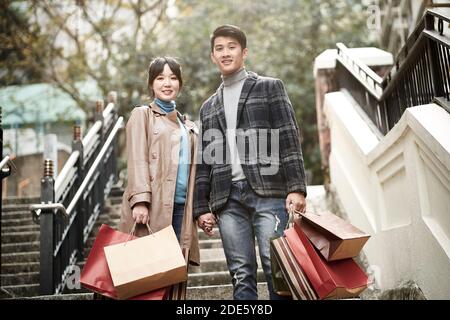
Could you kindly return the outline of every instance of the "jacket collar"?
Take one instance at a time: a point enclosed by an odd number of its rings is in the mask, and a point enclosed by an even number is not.
[[[158,115],[156,116],[166,116],[171,120],[177,123],[177,117],[184,124],[187,129],[195,133],[198,133],[198,130],[194,122],[187,120],[185,116],[181,114],[178,110],[175,110],[169,113],[167,113],[161,110],[161,109],[157,104],[152,102],[149,106],[152,111]]]
[[[253,88],[259,76],[255,72],[248,71],[248,75],[243,85],[238,104],[237,115],[236,128],[238,128],[243,108],[251,91]],[[216,92],[217,101],[214,104],[215,111],[217,114],[219,123],[223,131],[226,132],[227,127],[224,109],[223,94],[223,90],[224,86],[222,82]]]
[[[155,116],[165,116],[170,120],[176,123],[177,123],[178,110],[175,110],[168,113],[164,112],[156,103],[152,102],[149,106],[152,111],[157,115]]]

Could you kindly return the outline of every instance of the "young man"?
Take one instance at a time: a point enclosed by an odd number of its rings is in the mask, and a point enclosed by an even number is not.
[[[237,27],[229,25],[222,25],[215,30],[211,39],[211,59],[221,72],[223,81],[217,91],[203,105],[200,111],[202,131],[195,184],[194,215],[199,225],[208,235],[212,235],[212,227],[217,221],[234,289],[234,299],[257,299],[257,265],[255,247],[255,236],[259,248],[259,252],[271,299],[281,298],[273,291],[270,261],[270,237],[282,235],[288,220],[288,209],[293,208],[304,213],[306,209],[306,182],[298,127],[293,109],[281,80],[260,76],[243,68],[248,52],[245,34]]]

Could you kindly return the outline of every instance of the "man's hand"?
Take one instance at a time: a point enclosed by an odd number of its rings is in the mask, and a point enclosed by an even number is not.
[[[197,223],[200,228],[209,236],[210,236],[214,235],[213,228],[216,223],[216,220],[213,214],[211,213],[206,213],[204,214],[203,214],[197,218]]]
[[[286,199],[286,209],[288,212],[292,209],[289,208],[292,206],[292,208],[299,212],[304,213],[306,212],[306,201],[304,196],[302,193],[294,192],[293,193],[289,193]]]
[[[132,216],[135,222],[138,223],[147,224],[149,221],[149,211],[146,203],[140,202],[135,205],[132,210]]]

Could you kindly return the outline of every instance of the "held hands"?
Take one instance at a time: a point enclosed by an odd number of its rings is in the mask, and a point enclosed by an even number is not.
[[[132,212],[132,216],[134,220],[136,223],[147,224],[149,221],[149,211],[146,203],[141,203],[138,203],[133,207]]]
[[[197,218],[197,223],[200,228],[204,231],[206,235],[210,236],[210,237],[214,235],[213,228],[216,223],[216,220],[213,214],[211,213],[205,213]]]
[[[288,213],[291,209],[291,207],[297,211],[304,213],[306,212],[306,200],[303,194],[296,192],[292,192],[294,193],[289,193],[286,199],[286,209]]]

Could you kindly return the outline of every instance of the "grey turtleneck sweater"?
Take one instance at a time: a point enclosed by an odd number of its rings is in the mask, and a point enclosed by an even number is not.
[[[232,173],[232,181],[241,180],[246,178],[244,174],[241,166],[237,148],[236,145],[236,130],[237,112],[238,104],[244,82],[248,75],[247,71],[243,68],[238,71],[228,76],[222,76],[224,86],[223,93],[224,108],[227,125],[227,139],[231,157]]]

